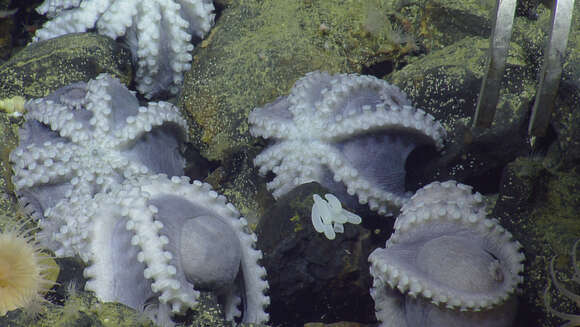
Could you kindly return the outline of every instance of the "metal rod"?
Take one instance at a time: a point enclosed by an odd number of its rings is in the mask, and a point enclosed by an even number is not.
[[[544,62],[540,76],[540,80],[533,107],[529,125],[528,132],[531,137],[541,136],[545,135],[548,126],[551,119],[551,114],[553,110],[561,76],[563,66],[565,59],[565,54],[572,18],[574,4],[574,0],[555,0],[551,18],[551,29],[549,38],[544,55]]]
[[[505,71],[505,67],[509,45],[512,33],[514,16],[517,2],[516,0],[498,0],[496,4],[495,11],[496,15],[490,39],[490,46],[487,73],[483,80],[473,121],[473,127],[483,128],[487,128],[491,126],[499,99],[501,81]]]

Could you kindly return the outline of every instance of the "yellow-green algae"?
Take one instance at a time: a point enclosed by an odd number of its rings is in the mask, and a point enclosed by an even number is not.
[[[523,211],[528,211],[527,216],[521,219],[528,222],[519,227],[529,230],[524,233],[534,238],[536,243],[547,249],[547,253],[553,252],[560,257],[565,257],[569,254],[571,245],[580,237],[580,192],[580,168],[576,167],[566,170],[558,170],[547,167],[553,161],[549,156],[545,157],[532,156],[528,158],[519,158],[510,164],[509,168],[517,179],[529,185],[531,189],[524,191],[531,194],[533,202],[527,207],[519,208]]]
[[[119,45],[109,38],[91,33],[65,35],[58,38],[30,44],[12,57],[0,67],[0,98],[7,98],[15,96],[22,96],[26,98],[35,98],[44,97],[60,87],[79,81],[87,81],[101,73],[109,73],[118,78],[126,85],[130,82],[132,73],[131,56],[129,50]]]
[[[14,327],[26,326],[29,327],[58,327],[81,326],[124,327],[154,327],[155,325],[143,314],[120,304],[110,303],[100,303],[91,293],[85,292],[74,291],[69,293],[63,306],[48,303],[39,308],[37,313],[33,315],[23,312],[17,311],[10,315],[4,320],[9,326]]]
[[[552,164],[555,159],[551,158],[558,151],[549,151],[546,157],[533,155],[527,158],[519,158],[508,165],[508,176],[514,176],[503,182],[519,186],[515,193],[501,195],[502,201],[513,207],[511,211],[503,212],[502,222],[510,222],[512,232],[515,238],[523,244],[526,255],[524,289],[526,302],[533,307],[533,311],[545,310],[543,296],[545,288],[550,278],[549,271],[549,264],[552,257],[557,256],[556,264],[557,276],[564,281],[571,273],[570,249],[575,240],[580,238],[580,195],[577,191],[580,186],[580,173],[577,167],[565,170],[558,170]],[[552,288],[551,293],[553,307],[562,312],[575,312],[574,304],[567,300]],[[540,326],[559,326],[545,315]]]
[[[295,233],[300,231],[304,229],[304,227],[300,222],[300,216],[297,214],[296,214],[289,219],[289,220],[295,224],[294,226],[294,230],[293,230]]]
[[[535,224],[533,225],[540,237],[535,241],[545,245],[547,251],[553,252],[557,257],[555,263],[556,276],[570,286],[579,286],[566,283],[573,274],[571,256],[571,248],[575,241],[580,238],[580,192],[580,176],[579,167],[550,176],[546,184],[546,194],[530,217]],[[550,295],[552,306],[562,312],[572,313],[577,311],[575,304],[552,288]],[[545,270],[541,283],[545,286],[551,277],[548,273],[550,257],[546,257],[541,268]],[[539,301],[542,301],[542,294],[538,293]]]
[[[271,1],[248,0],[237,2],[224,10],[208,39],[195,53],[191,70],[186,76],[180,104],[184,107],[192,123],[190,130],[194,144],[201,150],[203,156],[211,160],[221,160],[251,140],[246,119],[252,109],[270,102],[279,96],[286,95],[294,82],[308,72],[315,70],[324,70],[332,73],[341,72],[361,72],[364,67],[373,64],[385,45],[393,41],[395,29],[385,6],[386,1]],[[411,29],[404,33],[414,34]]]
[[[63,306],[51,304],[47,304],[40,308],[38,312],[33,315],[17,311],[10,313],[4,320],[0,319],[1,326],[20,327],[59,327],[82,326],[117,327],[157,327],[146,314],[117,303],[101,303],[91,293],[82,291],[72,291],[68,293],[67,298]],[[222,312],[215,304],[211,297],[203,292],[199,299],[198,310],[190,323],[183,323],[179,326],[190,327],[222,327],[231,326],[231,323],[224,321]],[[240,326],[259,326],[252,324],[240,324]]]
[[[471,98],[459,99],[454,96],[473,81],[481,80],[486,73],[486,62],[488,54],[489,40],[481,37],[473,36],[464,39],[442,49],[433,52],[387,77],[390,82],[400,87],[413,99],[423,98],[422,106],[439,117],[445,117],[448,128],[452,128],[461,116],[454,113],[462,113],[462,107],[473,107],[477,98]],[[514,119],[519,118],[527,112],[529,102],[535,94],[535,81],[522,80],[519,71],[524,70],[527,64],[525,50],[519,45],[512,42],[507,61],[506,75],[504,79],[505,87],[501,90],[495,123],[499,122],[503,125],[511,125]],[[441,107],[445,107],[445,113]],[[447,100],[442,101],[446,96]]]
[[[543,232],[544,241],[552,247],[556,254],[562,257],[567,257],[570,251],[571,246],[580,236],[580,168],[576,167],[569,171],[561,172],[556,175],[551,175],[547,181],[545,197],[533,213],[532,217],[536,222],[536,228]]]

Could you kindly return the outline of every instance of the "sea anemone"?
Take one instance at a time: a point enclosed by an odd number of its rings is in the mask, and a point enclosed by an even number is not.
[[[341,202],[332,194],[325,194],[326,201],[317,194],[313,194],[314,203],[312,209],[311,216],[313,225],[316,231],[320,233],[324,233],[328,239],[334,239],[337,233],[343,233],[344,229],[343,224],[347,223],[358,224],[362,221],[361,217],[342,208]]]
[[[0,234],[0,316],[4,316],[9,311],[21,308],[30,308],[39,303],[45,301],[43,295],[51,288],[54,283],[55,268],[57,267],[52,258],[43,253],[30,229],[25,229],[23,224],[5,227]]]

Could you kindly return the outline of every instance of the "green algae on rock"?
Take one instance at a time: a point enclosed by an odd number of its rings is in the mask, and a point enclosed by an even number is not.
[[[8,116],[5,114],[0,113],[0,216],[13,215],[17,208],[16,199],[13,193],[13,188],[11,180],[12,176],[12,168],[9,161],[10,152],[15,148],[18,143],[18,126],[12,123]]]
[[[394,34],[395,24],[402,25],[387,13],[387,0],[357,1],[263,1],[252,0],[240,2],[228,1],[209,36],[195,49],[191,70],[186,74],[179,104],[188,118],[191,141],[206,159],[219,161],[223,167],[219,183],[211,182],[218,191],[225,194],[253,224],[256,220],[251,217],[261,216],[271,200],[265,191],[264,184],[253,170],[252,158],[248,154],[258,154],[260,147],[256,143],[257,139],[250,136],[247,118],[250,111],[288,93],[295,81],[306,73],[315,70],[362,73],[364,69],[384,59],[382,45],[396,41],[400,34]],[[415,31],[411,28],[402,30],[410,38]]]
[[[386,77],[389,82],[400,87],[407,93],[414,104],[432,115],[443,124],[449,135],[444,154],[416,167],[410,168],[414,173],[408,176],[418,180],[418,184],[426,184],[435,179],[439,180],[452,179],[472,185],[481,192],[497,191],[497,185],[489,190],[482,190],[480,186],[493,184],[492,179],[499,180],[499,175],[504,166],[519,155],[526,155],[529,150],[527,135],[522,130],[527,118],[529,105],[533,100],[535,89],[534,73],[522,48],[514,44],[507,61],[506,77],[504,81],[495,123],[491,128],[484,131],[475,131],[470,128],[469,124],[475,110],[478,94],[485,71],[485,65],[489,40],[479,36],[470,36],[442,49],[435,50]]]
[[[385,1],[263,1],[251,0],[234,4],[224,9],[213,31],[195,52],[191,71],[186,74],[182,93],[179,102],[190,118],[190,131],[193,143],[201,151],[202,155],[210,160],[221,160],[254,141],[249,134],[247,116],[251,110],[287,93],[297,79],[309,71],[320,70],[331,72],[361,73],[363,68],[375,64],[381,51],[380,46],[393,38],[393,28],[379,28],[391,24],[384,5]],[[373,29],[369,24],[381,25]],[[378,17],[375,12],[386,12]]]
[[[523,292],[519,310],[526,313],[519,316],[520,320],[516,326],[560,326],[561,322],[547,313],[543,299],[544,290],[550,278],[549,271],[550,260],[555,254],[558,258],[556,264],[559,270],[565,270],[570,247],[580,235],[580,220],[577,214],[580,210],[580,196],[577,191],[580,186],[580,173],[577,168],[568,170],[556,170],[550,167],[552,159],[550,153],[545,157],[521,157],[510,163],[504,171],[499,197],[493,213],[501,222],[522,243],[527,259],[525,263]],[[566,306],[568,302],[559,297],[552,297],[551,303],[561,311],[571,311]]]
[[[428,109],[437,119],[443,119],[448,128],[452,130],[459,121],[467,122],[471,117],[476,104],[481,82],[485,73],[485,64],[490,40],[476,36],[470,36],[442,49],[434,51],[389,76],[386,80],[398,86],[416,103],[418,107]],[[526,54],[519,45],[512,43],[507,61],[506,88],[502,89],[501,99],[497,115],[504,119],[496,119],[500,124],[510,124],[521,120],[527,113],[528,105],[533,99],[536,84],[533,75],[526,67]]]
[[[26,98],[36,98],[43,97],[63,86],[79,81],[87,81],[102,73],[109,73],[118,78],[126,85],[130,83],[133,72],[130,52],[125,48],[109,38],[91,33],[72,34],[49,40],[28,45],[0,67],[0,99],[16,96],[22,96]]]

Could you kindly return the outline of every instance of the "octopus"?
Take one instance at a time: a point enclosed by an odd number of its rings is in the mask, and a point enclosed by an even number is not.
[[[80,199],[63,201],[48,211],[44,228],[55,231],[51,237],[57,241],[59,247],[53,248],[57,256],[79,255],[89,266],[83,271],[88,280],[84,289],[92,291],[101,301],[122,303],[132,308],[145,311],[160,326],[172,326],[171,316],[184,313],[188,308],[195,309],[201,291],[210,292],[218,299],[224,311],[226,321],[237,319],[243,322],[254,323],[266,323],[270,316],[264,311],[270,302],[267,293],[266,270],[258,263],[263,253],[255,248],[256,236],[247,226],[247,222],[225,197],[212,190],[211,185],[182,176],[167,177],[164,173],[127,180],[110,191],[99,193],[88,203]]]
[[[463,327],[486,326],[494,327],[511,326],[516,313],[516,300],[513,294],[522,280],[524,255],[520,251],[521,245],[512,239],[512,235],[495,220],[486,218],[482,196],[478,193],[472,194],[471,187],[452,181],[431,183],[419,190],[401,209],[401,215],[395,220],[395,231],[386,243],[386,247],[374,250],[369,256],[370,270],[373,280],[371,295],[374,299],[377,318],[382,322],[381,326],[459,326]]]
[[[59,89],[45,98],[31,100],[25,106],[27,111],[26,120],[19,132],[19,145],[9,154],[14,173],[13,184],[23,206],[29,214],[41,218],[47,208],[53,207],[62,199],[74,197],[91,199],[94,194],[106,191],[126,178],[149,173],[164,173],[170,176],[182,176],[185,162],[180,153],[180,145],[187,139],[185,122],[176,107],[166,102],[149,103],[147,107],[140,106],[136,96],[116,79],[106,74],[101,74],[94,80],[72,84]]]
[[[136,78],[138,91],[149,99],[155,96],[177,93],[183,80],[183,73],[191,68],[191,53],[194,47],[192,41],[202,39],[210,29],[214,21],[214,7],[211,0],[51,0],[46,0],[36,9],[40,13],[53,18],[37,31],[33,41],[41,41],[72,33],[80,33],[95,29],[97,33],[116,39],[121,38],[129,47],[137,66]]]
[[[182,176],[185,161],[181,155],[180,146],[187,138],[184,121],[176,107],[166,102],[149,103],[147,107],[140,106],[134,94],[109,75],[100,75],[97,79],[67,86],[42,99],[26,102],[26,122],[20,130],[20,144],[11,154],[14,172],[13,183],[21,204],[38,222],[42,230],[37,235],[39,242],[58,257],[79,256],[87,265],[83,273],[88,279],[84,289],[92,291],[102,301],[122,303],[135,309],[144,311],[160,326],[173,326],[172,317],[195,308],[201,292],[209,292],[221,303],[226,319],[252,323],[266,323],[269,317],[265,310],[269,302],[265,268],[260,265],[261,251],[255,248],[256,237],[234,206],[205,183]]]
[[[256,156],[254,163],[262,174],[272,171],[276,176],[267,186],[273,192],[273,197],[278,198],[300,184],[315,181],[327,188],[348,206],[366,205],[380,214],[392,213],[409,199],[410,195],[405,189],[405,161],[411,151],[419,146],[431,146],[442,149],[445,133],[443,127],[429,114],[412,106],[406,95],[395,86],[374,77],[354,74],[332,74],[316,71],[307,74],[296,82],[288,96],[281,97],[266,106],[254,109],[249,115],[250,131],[253,136],[272,139],[273,143]]]

